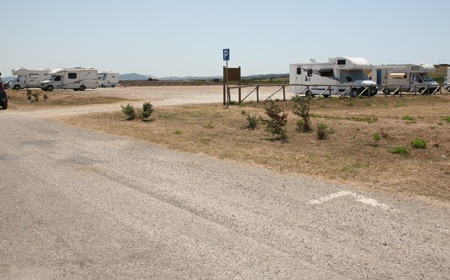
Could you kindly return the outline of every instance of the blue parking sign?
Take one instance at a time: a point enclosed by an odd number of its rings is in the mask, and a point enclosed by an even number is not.
[[[223,60],[225,61],[229,61],[230,59],[230,49],[223,49]]]

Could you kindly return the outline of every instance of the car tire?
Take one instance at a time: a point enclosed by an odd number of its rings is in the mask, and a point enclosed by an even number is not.
[[[20,86],[18,85],[14,85],[13,89],[15,90],[19,90],[20,88]]]

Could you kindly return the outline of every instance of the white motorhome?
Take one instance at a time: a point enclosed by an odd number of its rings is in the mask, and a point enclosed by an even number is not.
[[[11,81],[9,83],[9,87],[13,89],[17,90],[25,88],[39,88],[40,84],[43,80],[48,79],[51,69],[45,68],[47,69],[29,69],[21,67],[17,69],[12,69],[12,74],[16,77]]]
[[[450,89],[450,67],[447,67],[447,77],[445,78],[444,87],[446,91],[449,91]]]
[[[361,94],[368,95],[374,95],[377,91],[375,83],[369,79],[368,74],[373,67],[365,58],[343,57],[337,57],[335,58],[330,58],[328,62],[322,63],[313,62],[309,63],[290,64],[290,90],[298,94],[303,93],[310,95],[314,95],[321,94],[325,96],[336,95],[349,95],[354,97]]]
[[[391,92],[397,92],[403,90],[399,87],[403,87],[404,91],[434,92],[439,85],[429,74],[436,71],[435,66],[428,64],[385,64],[381,65],[377,65],[372,69],[371,76],[372,80],[376,81],[377,85],[383,88],[383,93],[388,94]]]
[[[72,89],[76,91],[83,91],[86,89],[93,89],[97,88],[98,84],[98,79],[97,70],[93,68],[88,68],[77,67],[73,68],[66,68],[56,69],[52,70],[49,74],[49,78],[41,82],[40,88],[45,91],[51,91],[54,89]]]
[[[119,80],[120,78],[119,73],[109,72],[101,72],[99,73],[98,74],[98,86],[101,87],[114,87],[118,85],[119,84]]]

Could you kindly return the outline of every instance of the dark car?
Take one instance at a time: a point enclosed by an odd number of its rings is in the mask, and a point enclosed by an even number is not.
[[[2,82],[0,82],[0,105],[3,109],[7,109],[8,105],[8,98],[7,94],[5,90]]]

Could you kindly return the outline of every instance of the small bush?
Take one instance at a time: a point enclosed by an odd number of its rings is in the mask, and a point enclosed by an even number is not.
[[[136,116],[136,111],[133,105],[129,104],[128,104],[125,106],[121,105],[122,111],[127,117],[127,120],[130,121],[134,120]]]
[[[176,130],[175,133],[176,135],[180,135],[184,133],[180,130]]]
[[[398,154],[406,157],[409,156],[410,152],[408,148],[403,146],[400,146],[392,148],[391,152],[395,154]]]
[[[305,123],[303,119],[298,119],[296,122],[296,131],[303,132],[304,123]]]
[[[153,105],[149,102],[145,102],[143,105],[142,118],[144,119],[142,120],[147,119],[151,116],[154,111]]]
[[[450,116],[445,116],[441,119],[444,121],[448,123],[450,123]]]
[[[328,127],[327,125],[323,123],[319,123],[317,126],[317,139],[320,140],[324,140],[328,138],[329,130],[328,132]]]
[[[379,142],[382,138],[380,133],[376,133],[373,135],[373,139],[375,142]]]
[[[309,115],[310,107],[310,98],[306,98],[298,96],[293,97],[294,104],[293,109],[293,113],[301,118],[301,122],[297,121],[296,126],[297,124],[297,130],[301,132],[308,132],[312,130],[310,122],[310,113]]]
[[[373,146],[376,147],[378,146],[378,142],[381,141],[382,137],[380,133],[378,133],[378,132],[374,134],[373,137],[374,143],[373,141]]]
[[[408,116],[404,116],[403,115],[402,120],[409,121],[414,121],[415,120],[414,117],[410,116],[406,115]]]
[[[48,95],[46,94],[43,95],[44,102],[46,102],[48,99]]]
[[[427,143],[424,139],[417,138],[411,142],[411,146],[414,148],[419,149],[426,149]]]
[[[271,101],[270,105],[265,108],[266,113],[269,117],[271,119],[267,120],[262,119],[262,121],[266,124],[267,128],[266,129],[274,135],[279,135],[278,139],[282,141],[287,141],[288,139],[286,131],[287,122],[287,118],[288,114],[283,112],[276,104],[275,102]]]
[[[38,93],[33,93],[32,96],[34,97],[34,101],[37,102],[39,101],[39,98],[40,94]]]
[[[241,127],[245,129],[248,129],[253,130],[257,127],[258,121],[258,117],[254,115],[252,115],[248,113],[243,110],[241,113],[244,117],[245,116],[247,123],[242,125]]]

